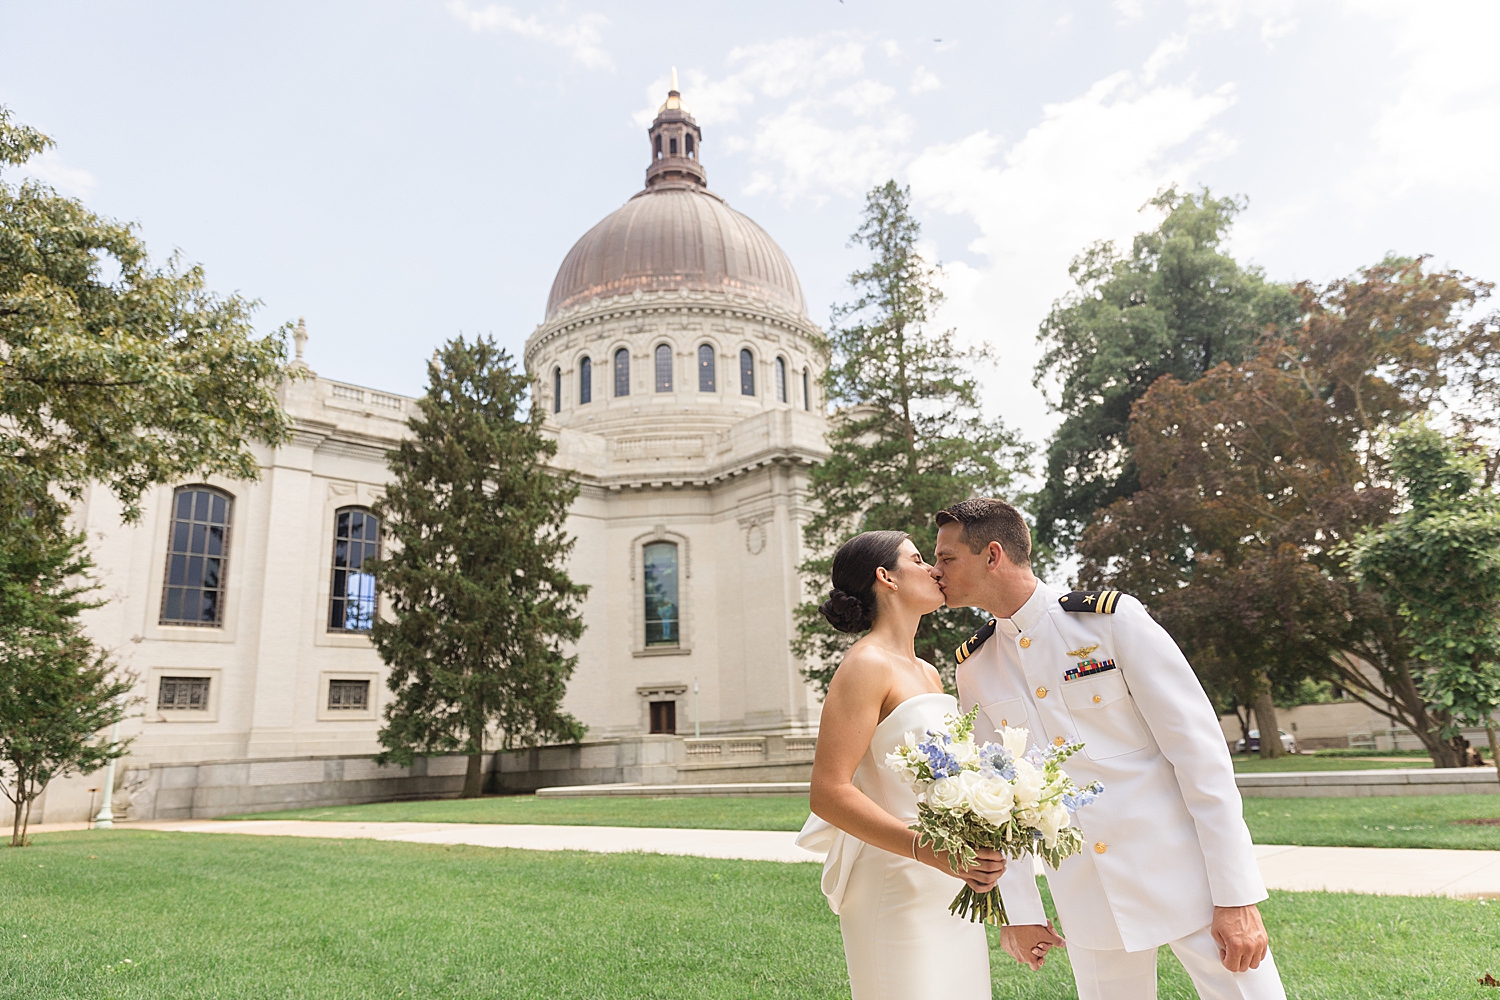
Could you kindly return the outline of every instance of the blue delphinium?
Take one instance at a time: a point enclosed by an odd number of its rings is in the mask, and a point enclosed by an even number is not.
[[[951,740],[945,739],[940,743],[937,734],[930,734],[929,738],[918,745],[917,749],[926,757],[928,766],[934,780],[946,778],[956,774],[962,769],[955,757],[945,747]]]
[[[1095,782],[1090,785],[1081,789],[1075,794],[1065,794],[1062,800],[1064,807],[1074,814],[1080,809],[1092,803],[1104,790],[1103,784]]]

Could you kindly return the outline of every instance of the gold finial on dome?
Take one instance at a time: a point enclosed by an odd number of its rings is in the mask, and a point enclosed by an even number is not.
[[[685,113],[690,113],[686,106],[681,100],[676,67],[672,67],[671,72],[668,96],[665,102],[660,106],[658,114],[670,110],[677,110]]]

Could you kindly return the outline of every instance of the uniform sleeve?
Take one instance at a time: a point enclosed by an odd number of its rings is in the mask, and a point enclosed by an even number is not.
[[[1238,906],[1256,903],[1268,897],[1256,863],[1231,762],[1217,716],[1201,685],[1174,639],[1147,613],[1140,601],[1123,594],[1112,620],[1118,664],[1138,710],[1162,752],[1173,767],[1187,808],[1193,818],[1208,868],[1207,876],[1215,906]]]
[[[1001,893],[1009,922],[1016,925],[1046,925],[1047,918],[1034,873],[1034,863],[1030,855],[1017,859],[1011,859],[995,890]],[[967,712],[975,706],[977,700],[966,678],[977,664],[973,658],[957,669],[956,676],[961,711]],[[991,722],[982,710],[976,716],[973,736],[976,744],[998,741],[998,735]]]

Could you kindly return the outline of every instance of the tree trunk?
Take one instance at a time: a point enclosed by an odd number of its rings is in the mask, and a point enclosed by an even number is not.
[[[482,790],[482,768],[483,754],[470,754],[467,759],[467,768],[463,790],[460,797],[466,799],[480,797]]]
[[[1248,754],[1249,742],[1249,737],[1251,710],[1250,706],[1241,706],[1236,699],[1235,712],[1237,720],[1241,729],[1242,738]]]
[[[1500,780],[1500,741],[1497,741],[1497,732],[1494,720],[1486,719],[1486,731],[1491,752],[1492,760],[1497,772],[1497,780]]]
[[[1257,695],[1254,707],[1255,718],[1260,735],[1259,740],[1260,744],[1259,755],[1264,759],[1274,759],[1284,755],[1280,742],[1276,711],[1269,686]]]

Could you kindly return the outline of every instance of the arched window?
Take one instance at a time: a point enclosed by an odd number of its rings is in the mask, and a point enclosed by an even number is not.
[[[661,134],[656,134],[654,141],[654,153],[656,159],[661,159],[662,155],[662,149]]]
[[[556,413],[560,412],[561,406],[562,380],[562,372],[560,367],[555,367],[553,375],[553,412]]]
[[[627,348],[619,348],[614,355],[614,395],[618,397],[630,395],[630,357]]]
[[[689,158],[694,158],[695,154],[695,145],[693,135],[689,133],[685,136],[686,152]]]
[[[805,366],[802,372],[802,385],[804,401],[804,410],[810,410],[810,384],[809,369]]]
[[[755,396],[754,356],[749,349],[742,349],[740,353],[740,381],[742,395]]]
[[[375,577],[364,567],[368,561],[379,557],[379,520],[364,508],[344,508],[336,511],[332,569],[330,612],[328,628],[329,632],[365,632],[370,630],[376,611]]]
[[[174,494],[160,624],[220,627],[223,621],[230,530],[232,522],[233,498],[224,492],[205,486],[179,487]]]
[[[678,546],[671,542],[653,542],[643,546],[645,615],[645,646],[674,646],[680,644],[678,587]]]
[[[672,392],[672,351],[669,345],[663,344],[656,347],[655,354],[655,392]]]
[[[785,359],[778,356],[775,361],[775,374],[777,401],[783,403],[788,402],[787,365]]]
[[[714,349],[711,345],[703,344],[698,348],[698,379],[700,392],[716,392],[716,357]]]
[[[678,149],[678,144],[677,139],[674,137],[669,140],[669,147],[670,155],[677,155]]]
[[[585,357],[581,359],[579,371],[579,404],[587,404],[591,402],[592,392],[592,366],[590,357]]]

